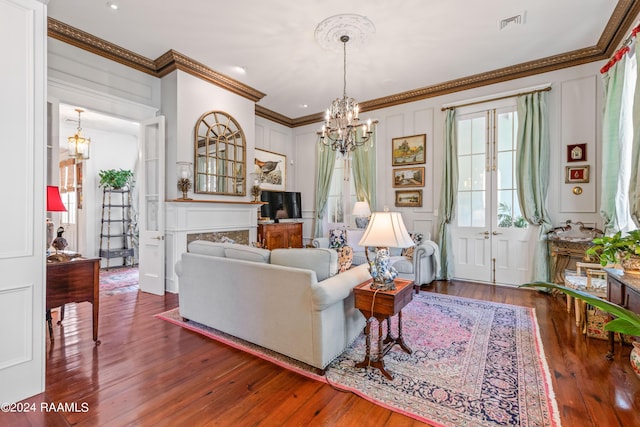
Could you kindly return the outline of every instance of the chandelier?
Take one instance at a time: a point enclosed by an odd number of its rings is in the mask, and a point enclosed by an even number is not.
[[[76,133],[72,136],[68,137],[68,141],[69,147],[70,157],[75,158],[81,160],[86,160],[90,158],[90,147],[91,139],[82,136],[81,120],[80,115],[85,110],[79,109],[75,109],[78,113],[78,125]]]
[[[368,120],[366,124],[360,124],[359,117],[359,106],[355,99],[347,97],[346,90],[346,66],[347,60],[346,49],[346,45],[350,38],[348,35],[342,35],[339,40],[343,43],[344,59],[343,66],[344,64],[343,94],[342,98],[335,98],[326,112],[325,119],[320,135],[321,142],[326,146],[331,147],[332,150],[340,152],[343,157],[348,156],[349,152],[366,143],[370,140],[373,133],[371,119]]]

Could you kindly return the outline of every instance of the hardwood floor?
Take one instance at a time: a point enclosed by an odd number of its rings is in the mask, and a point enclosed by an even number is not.
[[[103,343],[95,348],[91,336],[91,306],[87,303],[67,306],[64,325],[54,329],[55,343],[47,343],[46,392],[24,402],[34,404],[36,411],[22,414],[0,412],[0,426],[118,426],[122,425],[161,426],[229,425],[300,426],[314,425],[335,426],[402,426],[425,425],[407,417],[382,408],[352,394],[340,391],[156,318],[152,316],[177,306],[177,295],[171,294],[162,297],[141,293],[128,293],[101,298],[99,337]],[[606,361],[607,342],[601,340],[585,339],[569,319],[563,297],[527,290],[452,281],[436,282],[422,290],[506,303],[535,307],[563,426],[592,426],[623,427],[640,426],[640,381],[631,370],[629,363],[630,347],[617,347],[614,361]],[[77,405],[71,412],[56,412],[61,404]],[[40,411],[40,404],[46,404],[49,411]]]

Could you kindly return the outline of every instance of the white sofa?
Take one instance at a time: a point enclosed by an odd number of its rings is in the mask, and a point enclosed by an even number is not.
[[[429,284],[436,278],[439,273],[440,254],[439,249],[436,243],[430,240],[430,235],[427,233],[423,233],[423,242],[415,247],[411,258],[402,255],[402,249],[398,248],[390,248],[391,262],[393,266],[398,272],[398,277],[415,281],[416,285]],[[365,230],[363,229],[346,229],[346,244],[352,247],[353,251],[353,265],[367,264],[364,247],[358,244]],[[320,237],[312,240],[312,245],[317,248],[329,248],[329,237]],[[370,251],[369,256],[372,261],[375,256],[375,252]]]
[[[285,355],[318,368],[323,369],[349,346],[362,331],[365,324],[364,316],[354,306],[353,288],[371,277],[365,265],[337,274],[337,251],[326,249],[277,249],[270,251],[237,244],[196,241],[189,244],[187,253],[183,253],[176,266],[179,283],[179,306],[181,316]]]

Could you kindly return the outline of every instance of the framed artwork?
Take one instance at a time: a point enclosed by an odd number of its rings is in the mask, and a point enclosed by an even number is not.
[[[566,166],[565,183],[589,183],[589,173],[590,165],[584,166]]]
[[[587,143],[581,144],[571,144],[567,145],[567,162],[572,162],[587,161]]]
[[[393,177],[393,188],[416,187],[423,187],[425,183],[425,167],[411,167],[413,168],[392,169]]]
[[[261,183],[260,187],[264,190],[277,191],[285,191],[286,177],[286,155],[255,148],[254,171]]]
[[[426,160],[426,134],[425,134],[396,138],[392,138],[392,166],[403,166],[419,164],[424,164]]]
[[[422,207],[422,190],[397,190],[395,193],[395,207]]]

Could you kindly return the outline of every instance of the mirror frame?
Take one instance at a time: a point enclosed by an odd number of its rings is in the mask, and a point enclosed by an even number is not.
[[[203,114],[196,123],[194,131],[194,193],[240,196],[246,196],[246,176],[247,172],[246,157],[246,140],[245,135],[240,125],[232,116],[225,112],[217,110],[213,110]],[[218,173],[203,165],[211,165],[211,161],[223,169],[241,170],[232,174],[222,172]],[[224,149],[221,152],[230,153],[229,148],[233,148],[234,157],[230,158],[217,156],[222,145]],[[218,184],[222,190],[218,190]]]

